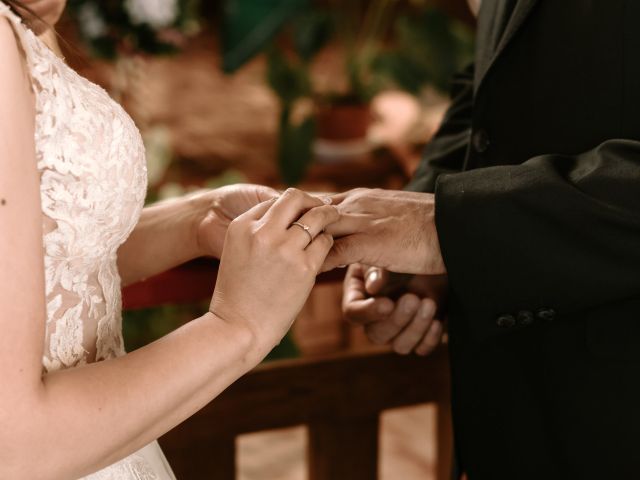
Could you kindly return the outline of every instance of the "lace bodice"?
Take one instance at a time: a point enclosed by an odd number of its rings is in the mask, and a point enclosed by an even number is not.
[[[35,142],[37,167],[41,177],[41,194],[47,315],[44,345],[43,370],[48,372],[112,358],[124,354],[121,326],[121,306],[120,279],[116,263],[117,250],[131,232],[139,219],[146,191],[146,170],[143,144],[139,132],[130,118],[109,96],[104,90],[80,76],[70,68],[28,29],[6,4],[0,1],[0,22],[3,16],[10,21],[21,43],[29,69],[36,100]],[[161,479],[140,454],[133,456],[89,478],[95,479]]]
[[[120,281],[116,265],[116,252],[138,221],[146,190],[146,174],[143,145],[138,131],[129,116],[114,102],[104,90],[78,75],[30,31],[21,25],[17,25],[28,62],[36,95],[36,159],[41,178],[41,195],[44,235],[44,251],[47,309],[44,368],[48,371],[77,366],[91,361],[107,359],[123,353],[120,306]],[[3,3],[0,9],[9,9]]]

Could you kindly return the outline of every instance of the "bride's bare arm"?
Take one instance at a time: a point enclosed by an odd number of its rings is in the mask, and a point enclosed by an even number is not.
[[[199,196],[181,198],[167,201],[145,208],[137,225],[125,243],[118,249],[118,268],[124,286],[167,270],[195,258],[209,254],[198,241],[198,226],[209,208],[206,199]]]
[[[228,225],[235,218],[257,204],[276,197],[278,192],[268,187],[258,185],[236,184],[214,190],[204,191],[187,196],[162,202],[145,208],[137,225],[131,235],[118,251],[118,266],[124,286],[168,269],[194,258],[205,256],[220,258]]]
[[[42,376],[42,362],[46,315],[43,264],[42,221],[39,192],[39,179],[35,159],[33,98],[11,27],[0,20],[0,196],[0,478],[16,479],[77,478],[126,457],[188,417],[257,363],[283,337],[303,303],[333,241],[321,232],[309,247],[306,231],[288,225],[305,211],[303,221],[319,232],[338,217],[335,209],[315,199],[298,192],[288,192],[275,202],[260,204],[233,222],[229,229],[230,247],[225,247],[218,282],[210,312],[152,344],[120,358]]]

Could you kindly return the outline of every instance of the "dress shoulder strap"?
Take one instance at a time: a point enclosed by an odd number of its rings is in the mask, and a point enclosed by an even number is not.
[[[35,58],[34,55],[34,47],[37,43],[37,38],[33,32],[28,28],[20,17],[4,2],[0,0],[0,17],[3,17],[7,19],[13,28],[30,70],[31,72],[33,67]]]

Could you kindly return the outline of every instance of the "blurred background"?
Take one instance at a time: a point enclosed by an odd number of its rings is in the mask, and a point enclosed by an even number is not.
[[[215,3],[195,0],[70,0],[67,14],[59,26],[65,58],[80,73],[104,87],[133,116],[146,143],[149,174],[148,203],[196,190],[243,182],[264,184],[279,188],[293,185],[306,190],[330,192],[359,187],[401,189],[419,163],[421,151],[435,132],[448,105],[448,85],[453,74],[472,59],[474,21],[464,0],[221,0]],[[140,347],[204,312],[216,265],[204,259],[125,291],[125,341],[129,350]],[[324,280],[315,288],[294,329],[268,360],[292,358],[319,359],[368,347],[360,332],[343,322],[340,310],[341,290],[339,274]],[[436,479],[435,412],[429,404],[385,412],[381,418],[380,479]],[[305,426],[239,436],[234,453],[238,479],[305,479]]]

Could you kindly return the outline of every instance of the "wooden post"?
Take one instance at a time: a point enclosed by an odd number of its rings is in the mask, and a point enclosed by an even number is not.
[[[309,432],[308,455],[311,480],[376,480],[378,467],[378,418],[381,411],[422,403],[438,403],[438,479],[449,480],[451,436],[448,418],[449,376],[447,351],[443,346],[427,358],[415,356],[401,356],[379,349],[346,353],[319,359],[301,359],[272,362],[260,366],[230,387],[210,404],[159,440],[179,479],[232,480],[235,474],[235,437],[244,433],[308,424]]]
[[[307,456],[309,473],[308,480],[333,480],[338,479],[361,480],[377,480],[378,462],[378,443],[379,419],[377,414],[365,417],[320,419],[310,422],[308,427],[309,435]]]
[[[437,452],[437,480],[451,480],[451,473],[453,458],[453,440],[451,418],[451,403],[448,395],[436,403],[437,412],[436,429],[437,427],[436,436],[437,440],[436,444]]]

